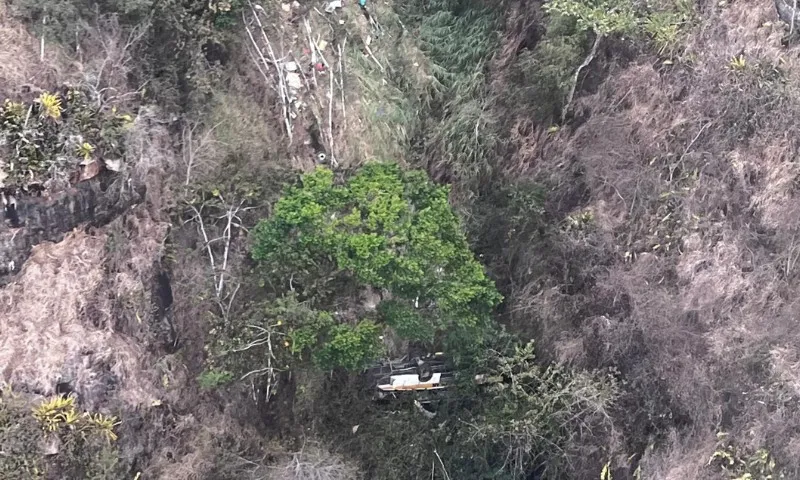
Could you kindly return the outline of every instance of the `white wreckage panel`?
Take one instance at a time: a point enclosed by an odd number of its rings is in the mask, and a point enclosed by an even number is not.
[[[428,390],[445,388],[441,384],[441,373],[434,373],[430,379],[424,382],[419,380],[419,375],[413,374],[392,375],[390,378],[390,384],[386,384],[378,385],[378,388],[384,391],[422,390]]]

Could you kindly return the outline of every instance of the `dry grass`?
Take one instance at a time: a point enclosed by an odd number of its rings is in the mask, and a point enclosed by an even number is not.
[[[24,85],[34,85],[41,88],[52,86],[63,77],[63,73],[68,69],[68,62],[58,48],[46,44],[44,61],[40,61],[40,40],[34,37],[18,22],[10,17],[5,1],[1,1],[0,6],[0,65],[0,98],[13,97],[20,87]]]
[[[307,445],[299,452],[288,454],[283,466],[271,468],[272,472],[266,478],[273,480],[356,480],[362,477],[356,468],[346,463],[340,458],[318,445]]]
[[[773,2],[766,0],[718,6],[714,1],[701,6],[702,21],[690,34],[684,55],[671,67],[645,55],[628,64],[611,65],[609,77],[593,92],[575,102],[580,124],[552,135],[545,146],[536,133],[527,151],[528,163],[518,168],[552,188],[546,210],[556,220],[590,209],[595,215],[586,232],[561,232],[521,260],[516,267],[518,281],[510,298],[513,324],[525,328],[535,324],[537,341],[556,358],[580,366],[615,365],[630,384],[623,408],[630,454],[644,455],[642,479],[714,478],[719,473],[707,465],[719,430],[727,431],[745,449],[769,448],[790,477],[800,469],[797,452],[800,442],[791,408],[798,403],[798,359],[791,353],[800,347],[796,324],[800,291],[798,224],[797,143],[787,132],[794,131],[800,114],[797,46],[781,47],[782,26],[777,19]],[[730,68],[730,59],[742,52],[748,65],[739,72]]]
[[[71,378],[77,391],[81,392],[90,409],[96,409],[98,400],[106,395],[103,386],[109,381],[117,385],[119,398],[129,405],[148,404],[158,396],[146,374],[148,370],[142,347],[114,331],[115,320],[109,303],[90,303],[90,299],[97,298],[97,293],[108,288],[103,274],[105,236],[73,232],[58,244],[43,244],[36,247],[15,282],[0,290],[0,362],[3,366],[2,380],[19,388],[26,388],[46,395],[54,393],[55,383],[62,377]],[[110,291],[100,297],[109,299]]]

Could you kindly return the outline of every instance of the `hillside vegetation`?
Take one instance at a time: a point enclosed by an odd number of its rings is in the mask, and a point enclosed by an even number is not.
[[[800,292],[797,142],[791,134],[800,116],[799,37],[785,1],[469,0],[348,1],[212,0],[0,0],[0,184],[7,218],[0,230],[0,286],[0,477],[58,479],[525,479],[800,479],[800,329],[796,328]],[[428,404],[419,393],[378,398],[372,367],[385,360],[444,351],[453,381],[439,400]]]

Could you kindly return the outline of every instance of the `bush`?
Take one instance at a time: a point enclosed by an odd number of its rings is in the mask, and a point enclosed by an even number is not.
[[[786,478],[777,466],[774,458],[767,449],[761,448],[754,452],[748,452],[740,450],[731,440],[726,433],[718,433],[718,446],[708,462],[724,472],[729,480],[769,480]]]
[[[425,111],[420,112],[422,145],[420,149],[430,161],[428,167],[436,176],[469,181],[489,175],[493,170],[499,145],[498,122],[486,85],[488,63],[499,43],[498,31],[502,11],[496,6],[488,6],[479,1],[465,0],[460,1],[439,0],[431,2],[397,2],[395,7],[406,23],[414,27],[418,35],[421,49],[431,63],[431,70],[438,83],[438,89],[434,91]]]
[[[347,451],[362,461],[362,468],[370,479],[430,479],[432,463],[436,478],[523,480],[527,478],[554,479],[583,478],[584,466],[596,474],[612,453],[609,449],[597,448],[599,438],[605,439],[613,427],[607,413],[618,392],[616,381],[606,373],[574,372],[562,367],[540,365],[535,362],[532,345],[516,345],[509,335],[499,334],[492,344],[493,348],[473,358],[470,367],[462,369],[456,390],[431,406],[436,409],[435,418],[427,418],[401,399],[393,401],[392,415],[371,405],[358,403],[359,399],[351,392],[335,390],[341,382],[334,382],[323,395],[327,398],[338,398],[327,403],[325,415],[315,420],[324,421],[333,441],[345,446]],[[351,434],[350,426],[359,424],[357,434]],[[479,380],[472,382],[477,371]]]
[[[322,305],[343,293],[368,286],[387,291],[397,298],[412,302],[434,332],[446,336],[454,330],[464,329],[474,332],[476,342],[480,341],[480,331],[489,325],[491,312],[501,298],[470,251],[459,222],[448,203],[446,188],[433,185],[420,171],[403,172],[396,164],[367,164],[343,185],[335,185],[333,173],[323,168],[303,177],[301,185],[290,188],[276,206],[272,217],[261,222],[253,231],[253,255],[270,283],[292,281],[287,287],[296,289],[302,296]]]
[[[85,93],[74,88],[53,94],[44,91],[35,102],[27,104],[6,100],[0,111],[0,136],[4,139],[6,158],[2,165],[9,186],[23,186],[35,182],[42,183],[50,176],[56,177],[77,170],[79,164],[94,161],[101,158],[108,162],[122,160],[124,153],[124,133],[133,120],[130,115],[118,113],[115,108],[107,112],[93,105]]]
[[[118,423],[116,418],[95,413],[79,412],[74,397],[56,397],[40,402],[31,413],[24,401],[9,389],[0,396],[0,452],[0,477],[12,479],[43,478],[83,478],[95,480],[114,480],[125,477],[126,473],[114,444],[117,438],[115,431]]]
[[[580,451],[588,440],[590,444],[608,434],[612,427],[608,410],[618,394],[615,380],[609,374],[571,371],[555,365],[543,366],[535,362],[533,343],[527,343],[504,355],[491,352],[487,357],[486,380],[489,385],[485,394],[489,399],[482,408],[479,419],[468,432],[479,451],[489,452],[486,459],[497,463],[514,478],[526,478],[534,471],[538,471],[542,478],[571,478],[570,462],[587,452]]]
[[[174,0],[163,2],[152,0],[52,0],[45,2],[34,0],[11,0],[11,6],[16,15],[31,23],[38,35],[44,34],[47,38],[55,39],[65,45],[75,47],[76,39],[80,39],[84,24],[96,19],[100,15],[114,14],[118,16],[121,23],[131,27],[145,21],[161,12],[169,12],[169,17],[179,23],[183,20],[193,20],[198,28],[227,28],[237,19],[238,11],[242,4],[241,0],[190,0],[185,2]]]
[[[143,96],[167,109],[191,112],[196,108],[203,110],[213,89],[214,80],[210,74],[216,67],[203,57],[203,47],[212,44],[224,44],[231,41],[231,29],[240,17],[242,0],[167,0],[163,1],[145,0],[58,0],[43,2],[36,0],[13,0],[10,6],[13,13],[47,41],[54,40],[72,50],[80,48],[82,52],[91,53],[91,48],[109,48],[108,41],[97,45],[96,32],[106,29],[109,22],[119,26],[120,37],[136,44],[136,56],[126,68],[130,91],[139,91]]]
[[[569,89],[569,81],[574,74],[574,69],[579,65],[586,53],[587,33],[577,30],[575,19],[559,15],[552,15],[548,20],[545,35],[532,50],[526,49],[521,51],[509,69],[509,79],[514,85],[503,93],[509,108],[517,115],[533,115],[533,119],[546,124],[559,116]]]

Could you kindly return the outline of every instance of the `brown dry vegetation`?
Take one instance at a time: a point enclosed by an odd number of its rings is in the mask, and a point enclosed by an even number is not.
[[[48,50],[46,59],[42,62],[39,61],[40,48],[39,41],[19,22],[10,18],[7,5],[3,2],[0,6],[0,42],[3,46],[0,56],[0,84],[2,84],[2,92],[3,99],[9,97],[24,85],[46,85],[51,83],[60,76],[64,68],[63,61],[58,50]]]
[[[90,409],[123,413],[121,444],[147,478],[270,478],[322,479],[359,478],[350,461],[327,450],[348,452],[350,445],[298,444],[299,432],[315,435],[329,405],[314,396],[324,390],[321,375],[299,374],[286,384],[285,396],[258,411],[252,399],[261,393],[254,382],[209,393],[198,388],[209,320],[241,313],[233,300],[259,294],[248,282],[247,227],[268,213],[284,182],[315,165],[314,123],[343,170],[377,158],[425,166],[435,178],[455,179],[453,198],[506,299],[500,318],[512,331],[536,340],[540,358],[579,369],[614,368],[624,391],[612,415],[614,427],[604,446],[613,458],[601,459],[597,450],[574,462],[581,478],[596,478],[604,461],[609,460],[616,478],[668,479],[727,478],[709,462],[723,430],[749,453],[766,447],[789,479],[800,476],[800,416],[800,335],[796,326],[800,294],[800,208],[796,207],[798,142],[793,136],[800,113],[800,46],[781,47],[784,31],[771,0],[723,4],[710,0],[694,3],[695,19],[669,63],[637,39],[609,39],[582,79],[568,123],[552,130],[546,107],[521,102],[511,90],[520,88],[516,63],[540,41],[546,18],[538,2],[507,2],[500,44],[486,70],[488,95],[476,126],[498,134],[490,150],[496,156],[476,174],[454,161],[446,134],[418,146],[431,126],[425,99],[441,94],[435,66],[389,4],[374,7],[389,35],[375,38],[358,9],[345,9],[332,18],[305,8],[313,31],[327,38],[331,72],[303,82],[291,145],[285,135],[281,99],[256,65],[250,40],[240,24],[226,56],[227,69],[200,59],[202,108],[173,121],[157,107],[140,108],[130,139],[126,175],[148,187],[145,202],[103,228],[74,230],[61,243],[39,245],[14,280],[0,291],[0,381],[40,395],[51,394],[59,377],[69,378]],[[44,64],[38,61],[38,41],[0,6],[0,95],[13,96],[24,83],[46,88],[65,81],[86,82],[105,93],[100,101],[136,105],[139,76],[131,56],[140,37],[106,17],[93,26],[77,59],[49,44]],[[215,190],[230,202],[246,201],[240,228],[230,238],[231,265],[212,270],[208,253],[222,258],[224,241],[208,247],[191,212]],[[308,56],[303,14],[269,1],[267,33],[273,45],[305,64]],[[542,213],[521,218],[491,197],[506,188],[527,189],[534,184],[544,189]],[[202,226],[213,240],[225,234],[225,221],[213,207]],[[167,306],[158,281],[168,282],[174,302]],[[227,287],[215,295],[215,275],[224,275]],[[267,409],[271,423],[252,421]],[[368,35],[375,58],[363,54]],[[333,101],[327,98],[333,73]]]
[[[587,230],[561,232],[545,241],[545,250],[531,250],[514,269],[522,280],[510,296],[509,319],[517,328],[528,329],[558,360],[584,367],[616,366],[629,383],[620,414],[630,450],[645,453],[641,464],[642,478],[710,478],[715,473],[706,465],[716,446],[716,432],[727,431],[750,449],[768,447],[793,478],[798,471],[795,375],[796,326],[798,283],[796,272],[797,209],[794,205],[797,145],[790,133],[797,126],[799,84],[796,47],[780,47],[783,25],[777,21],[773,2],[767,0],[719,6],[715,1],[697,5],[701,23],[690,32],[681,59],[671,66],[650,55],[613,55],[604,62],[606,80],[578,100],[575,126],[562,129],[546,147],[529,148],[530,134],[520,140],[519,152],[527,152],[522,168],[533,178],[550,186],[547,210],[556,220],[588,211],[593,219]],[[746,58],[746,68],[737,71],[730,63],[736,55]]]

